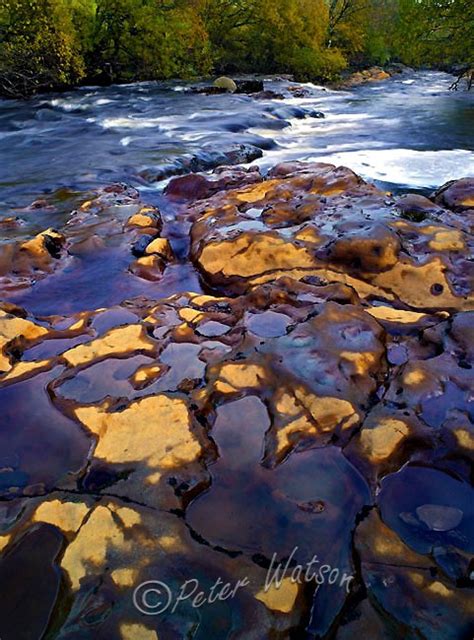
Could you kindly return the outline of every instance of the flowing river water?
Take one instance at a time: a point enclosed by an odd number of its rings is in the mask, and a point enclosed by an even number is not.
[[[474,173],[474,94],[462,91],[448,91],[453,76],[438,72],[402,73],[382,83],[376,82],[347,91],[335,91],[307,84],[307,97],[281,100],[256,100],[246,95],[207,95],[187,93],[185,83],[143,83],[102,88],[85,87],[58,95],[43,95],[26,102],[0,101],[0,216],[47,193],[60,189],[82,190],[119,180],[151,191],[161,186],[152,180],[179,168],[185,159],[196,155],[201,160],[239,144],[250,144],[264,151],[258,163],[266,167],[288,159],[322,160],[346,165],[366,178],[389,184],[392,188],[429,189],[449,180]],[[282,91],[289,83],[268,81],[265,88]],[[315,111],[325,114],[325,119],[312,117]]]

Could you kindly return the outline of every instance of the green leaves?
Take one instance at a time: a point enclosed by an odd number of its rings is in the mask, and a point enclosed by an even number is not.
[[[84,75],[84,65],[80,52],[80,44],[73,26],[68,4],[60,0],[4,0],[0,15],[1,33],[0,62],[0,92],[12,96],[25,96],[40,90],[77,83]]]
[[[463,62],[474,65],[474,3],[470,0],[2,0],[0,7],[0,93],[16,96],[28,95],[36,91],[74,85],[82,81],[102,83],[192,76],[213,73],[259,72],[270,73],[291,73],[300,79],[320,80],[335,77],[347,64],[366,65],[397,60],[413,65]]]

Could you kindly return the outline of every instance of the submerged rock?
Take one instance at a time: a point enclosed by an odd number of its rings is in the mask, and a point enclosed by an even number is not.
[[[366,585],[369,601],[376,608],[378,624],[385,632],[389,638],[405,635],[408,628],[412,635],[438,640],[456,640],[469,636],[472,630],[472,598],[466,589],[459,588],[438,571],[432,559],[415,551],[382,521],[377,511],[373,510],[370,514],[358,527],[355,534],[355,546],[361,562],[361,574]],[[362,618],[362,625],[371,619]],[[414,489],[405,492],[415,494]]]
[[[251,162],[263,156],[262,149],[252,144],[240,144],[238,145],[233,145],[229,148],[220,148],[208,145],[195,155],[182,157],[173,164],[144,170],[140,173],[140,177],[149,182],[157,182],[171,176],[177,176],[185,174],[195,177],[197,175],[188,173],[191,172],[208,171],[221,167],[225,167],[229,165],[237,165]],[[197,198],[202,197],[201,193],[198,191],[194,194],[189,194]]]
[[[19,291],[28,289],[49,276],[57,281],[64,280],[63,287],[67,291],[73,282],[76,287],[78,278],[84,278],[88,292],[103,286],[100,278],[96,278],[97,263],[107,260],[116,263],[110,265],[114,277],[124,280],[123,274],[131,274],[145,280],[158,280],[168,264],[173,261],[172,251],[163,245],[159,257],[146,255],[146,250],[153,240],[162,240],[163,222],[160,212],[156,207],[144,205],[137,191],[119,184],[110,186],[84,197],[78,208],[70,212],[61,230],[48,229],[25,241],[12,240],[0,245],[0,285],[5,293],[15,297]],[[113,253],[114,261],[109,259]],[[63,297],[62,290],[58,297]]]
[[[1,629],[5,638],[42,638],[51,622],[54,606],[58,597],[61,580],[61,574],[58,563],[64,538],[57,528],[45,524],[31,529],[0,561],[0,586],[2,590],[2,597],[0,605]]]
[[[254,93],[253,96],[255,99],[264,100],[283,100],[285,97],[282,93],[276,92],[272,90],[268,90],[259,91],[258,93]]]
[[[264,91],[264,83],[262,80],[254,79],[248,80],[236,80],[237,89],[236,93],[245,93],[252,94],[259,93]]]

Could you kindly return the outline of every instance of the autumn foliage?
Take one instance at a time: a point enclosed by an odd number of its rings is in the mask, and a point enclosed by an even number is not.
[[[102,83],[201,76],[216,73],[290,73],[301,79],[323,80],[334,78],[348,65],[381,64],[394,60],[410,64],[473,63],[474,13],[472,0],[3,0],[0,9],[0,93],[9,96],[26,96],[41,90],[71,86],[85,82]]]

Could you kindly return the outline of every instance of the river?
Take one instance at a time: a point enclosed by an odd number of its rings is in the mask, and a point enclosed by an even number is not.
[[[256,161],[264,168],[287,159],[322,160],[347,165],[364,177],[387,185],[394,190],[428,190],[449,180],[474,173],[474,93],[448,91],[453,76],[438,72],[402,73],[382,83],[373,83],[347,91],[335,91],[309,84],[305,85],[307,97],[281,100],[256,100],[246,95],[206,95],[189,93],[185,82],[166,83],[148,82],[102,88],[84,87],[67,93],[42,95],[26,102],[0,101],[0,215],[8,215],[38,198],[59,190],[58,199],[67,201],[68,192],[82,191],[114,181],[123,181],[145,190],[156,191],[162,185],[158,179],[170,172],[185,170],[182,164],[191,158],[206,159],[237,144],[251,144],[263,151],[263,157]],[[289,83],[273,80],[266,83],[266,88],[282,92]],[[325,114],[325,119],[312,117],[315,111]]]

